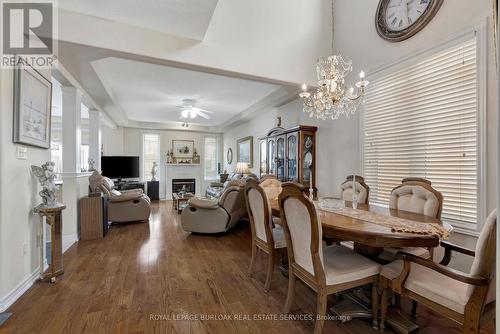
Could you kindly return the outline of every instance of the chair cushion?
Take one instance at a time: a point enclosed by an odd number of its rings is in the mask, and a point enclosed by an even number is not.
[[[380,265],[373,261],[345,247],[337,245],[327,247],[323,248],[324,272],[325,270],[326,281],[327,285],[339,284],[356,280],[379,274],[380,270]]]
[[[471,294],[470,285],[450,278],[433,270],[411,262],[410,272],[404,286],[409,290],[417,294],[455,311],[463,314],[467,303]],[[397,277],[403,270],[403,260],[398,260],[382,267],[381,275],[391,280]]]
[[[281,225],[277,225],[273,228],[272,233],[273,233],[274,245],[275,248],[286,248],[286,241],[284,233],[284,231]]]
[[[428,250],[428,249],[420,247],[409,247],[405,248],[393,247],[386,247],[388,248],[384,248],[384,251],[377,257],[380,259],[389,262],[395,261],[397,258],[397,253],[400,252],[404,252],[420,257],[427,259],[430,258],[430,254]]]

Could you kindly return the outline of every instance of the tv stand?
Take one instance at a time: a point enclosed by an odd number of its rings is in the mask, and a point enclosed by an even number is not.
[[[144,192],[145,190],[145,182],[137,181],[122,181],[118,180],[120,181],[115,182],[115,189],[119,191],[137,189],[142,189]]]

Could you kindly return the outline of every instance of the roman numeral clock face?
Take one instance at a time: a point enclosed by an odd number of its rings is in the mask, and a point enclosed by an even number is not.
[[[376,23],[377,31],[382,38],[393,42],[402,41],[412,36],[425,27],[432,19],[441,6],[443,0],[380,0],[377,12]]]
[[[409,27],[421,17],[427,8],[429,4],[429,0],[390,0],[386,12],[386,24],[388,28],[394,31],[400,31],[405,29]]]

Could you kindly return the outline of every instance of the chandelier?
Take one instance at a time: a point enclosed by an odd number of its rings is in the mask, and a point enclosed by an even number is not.
[[[364,72],[360,72],[360,81],[355,84],[357,88],[356,93],[352,86],[347,90],[345,81],[346,77],[352,70],[352,60],[345,61],[341,55],[333,55],[326,58],[320,58],[316,66],[318,82],[318,87],[311,92],[308,92],[306,84],[302,85],[302,91],[299,95],[303,100],[304,104],[303,111],[308,114],[311,118],[315,117],[324,120],[329,119],[334,120],[338,119],[341,115],[348,117],[356,112],[358,107],[363,101],[364,91],[369,82],[365,80],[365,76]]]

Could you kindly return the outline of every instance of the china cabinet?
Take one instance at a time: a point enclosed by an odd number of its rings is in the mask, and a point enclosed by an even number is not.
[[[307,188],[312,187],[316,193],[316,186],[315,182],[316,176],[315,170],[316,150],[316,137],[317,127],[300,125],[292,128],[286,129],[280,127],[276,127],[270,130],[265,137],[259,138],[260,160],[260,176],[268,174],[275,175],[281,182],[289,181],[301,183]]]

